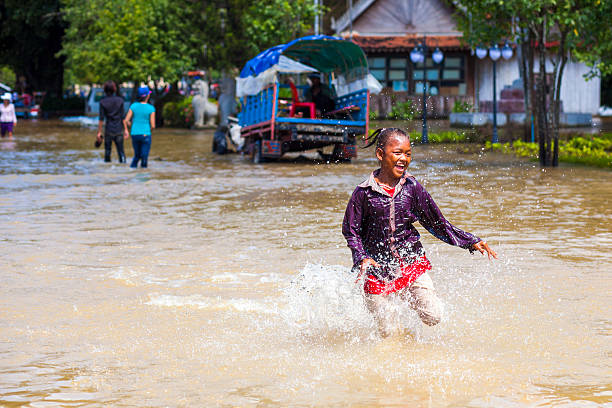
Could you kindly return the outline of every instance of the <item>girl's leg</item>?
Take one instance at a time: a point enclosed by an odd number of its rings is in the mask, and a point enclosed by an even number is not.
[[[443,305],[436,293],[431,278],[428,273],[424,273],[410,286],[402,291],[400,295],[403,299],[409,301],[411,307],[416,310],[422,322],[430,326],[434,326],[440,322],[443,311]]]
[[[387,337],[400,330],[398,305],[394,304],[392,300],[392,295],[388,296],[378,295],[366,294],[365,299],[366,306],[372,315],[377,324],[379,332],[382,337]]]
[[[141,152],[141,145],[143,136],[141,135],[132,135],[132,143],[134,151],[134,157],[131,163],[130,167],[132,168],[136,168],[141,157],[140,158]]]
[[[141,167],[143,168],[147,168],[148,162],[148,156],[150,151],[151,143],[151,135],[147,135],[149,136],[145,136],[141,147]]]

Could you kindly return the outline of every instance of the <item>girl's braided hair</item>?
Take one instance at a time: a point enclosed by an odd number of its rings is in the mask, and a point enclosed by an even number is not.
[[[388,141],[391,136],[396,135],[402,136],[410,140],[409,136],[402,130],[398,128],[380,128],[373,132],[369,139],[370,139],[369,143],[363,147],[364,149],[376,144],[376,148],[384,149]]]

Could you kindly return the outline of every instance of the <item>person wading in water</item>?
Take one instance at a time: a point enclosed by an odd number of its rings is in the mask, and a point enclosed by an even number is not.
[[[104,136],[104,146],[105,150],[104,161],[109,163],[111,159],[112,143],[114,142],[117,150],[118,158],[120,163],[125,163],[124,142],[124,135],[122,131],[122,122],[124,115],[124,99],[117,95],[117,87],[113,81],[107,81],[104,85],[104,91],[106,96],[100,100],[98,131],[96,139],[96,148],[102,143],[102,126],[106,120]],[[126,133],[125,138],[128,138]]]
[[[398,128],[378,129],[372,136],[372,140],[366,147],[376,144],[376,156],[380,163],[380,168],[374,171],[367,180],[356,187],[348,203],[343,222],[342,231],[352,252],[354,270],[358,270],[359,276],[365,275],[364,289],[367,308],[375,317],[381,336],[385,337],[399,329],[399,318],[396,308],[392,307],[392,301],[395,296],[408,302],[425,324],[432,326],[440,323],[443,306],[435,291],[432,280],[427,271],[432,268],[419,240],[420,236],[413,223],[418,222],[437,238],[449,244],[473,251],[477,250],[497,260],[497,254],[481,239],[457,228],[447,221],[427,191],[407,170],[411,160],[411,148],[409,136]]]
[[[155,127],[155,108],[148,103],[151,92],[147,86],[138,88],[139,101],[132,104],[129,109],[124,121],[124,130],[126,137],[131,134],[134,153],[134,157],[131,163],[130,167],[137,168],[139,160],[142,168],[148,167],[148,156],[150,151],[152,139],[152,131]],[[131,133],[127,132],[129,127]]]

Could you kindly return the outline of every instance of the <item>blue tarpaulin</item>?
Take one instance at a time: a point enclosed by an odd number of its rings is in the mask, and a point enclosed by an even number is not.
[[[288,43],[275,46],[266,50],[247,62],[237,79],[237,94],[240,98],[245,95],[254,95],[276,80],[278,73],[304,73],[314,71],[329,74],[338,96],[366,88],[375,93],[381,92],[382,86],[375,78],[368,74],[367,60],[363,51],[357,44],[339,37],[320,35],[313,35],[296,39]]]
[[[280,55],[284,55],[303,64],[313,67],[322,72],[330,72],[335,71],[346,75],[355,71],[364,76],[367,74],[367,62],[364,54],[360,47],[354,43],[338,37],[322,35],[313,35],[296,39],[288,43],[275,46],[264,51],[246,63],[240,74],[241,78],[258,75],[278,63]]]

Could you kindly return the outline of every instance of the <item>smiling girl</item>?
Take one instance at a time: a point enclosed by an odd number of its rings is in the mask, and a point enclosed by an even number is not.
[[[437,238],[449,244],[473,251],[477,251],[497,259],[496,253],[481,239],[457,228],[447,221],[427,191],[407,170],[411,160],[411,148],[409,136],[398,128],[378,129],[372,136],[372,140],[366,147],[376,144],[376,156],[380,163],[380,168],[374,171],[367,180],[357,186],[350,199],[345,213],[342,231],[352,252],[354,269],[366,275],[364,289],[368,310],[375,316],[381,336],[386,337],[399,327],[397,309],[391,306],[393,297],[398,297],[403,301],[407,301],[424,323],[431,326],[439,323],[442,315],[442,303],[436,294],[432,281],[427,271],[431,269],[431,265],[424,252],[419,233],[413,225],[417,221]]]

